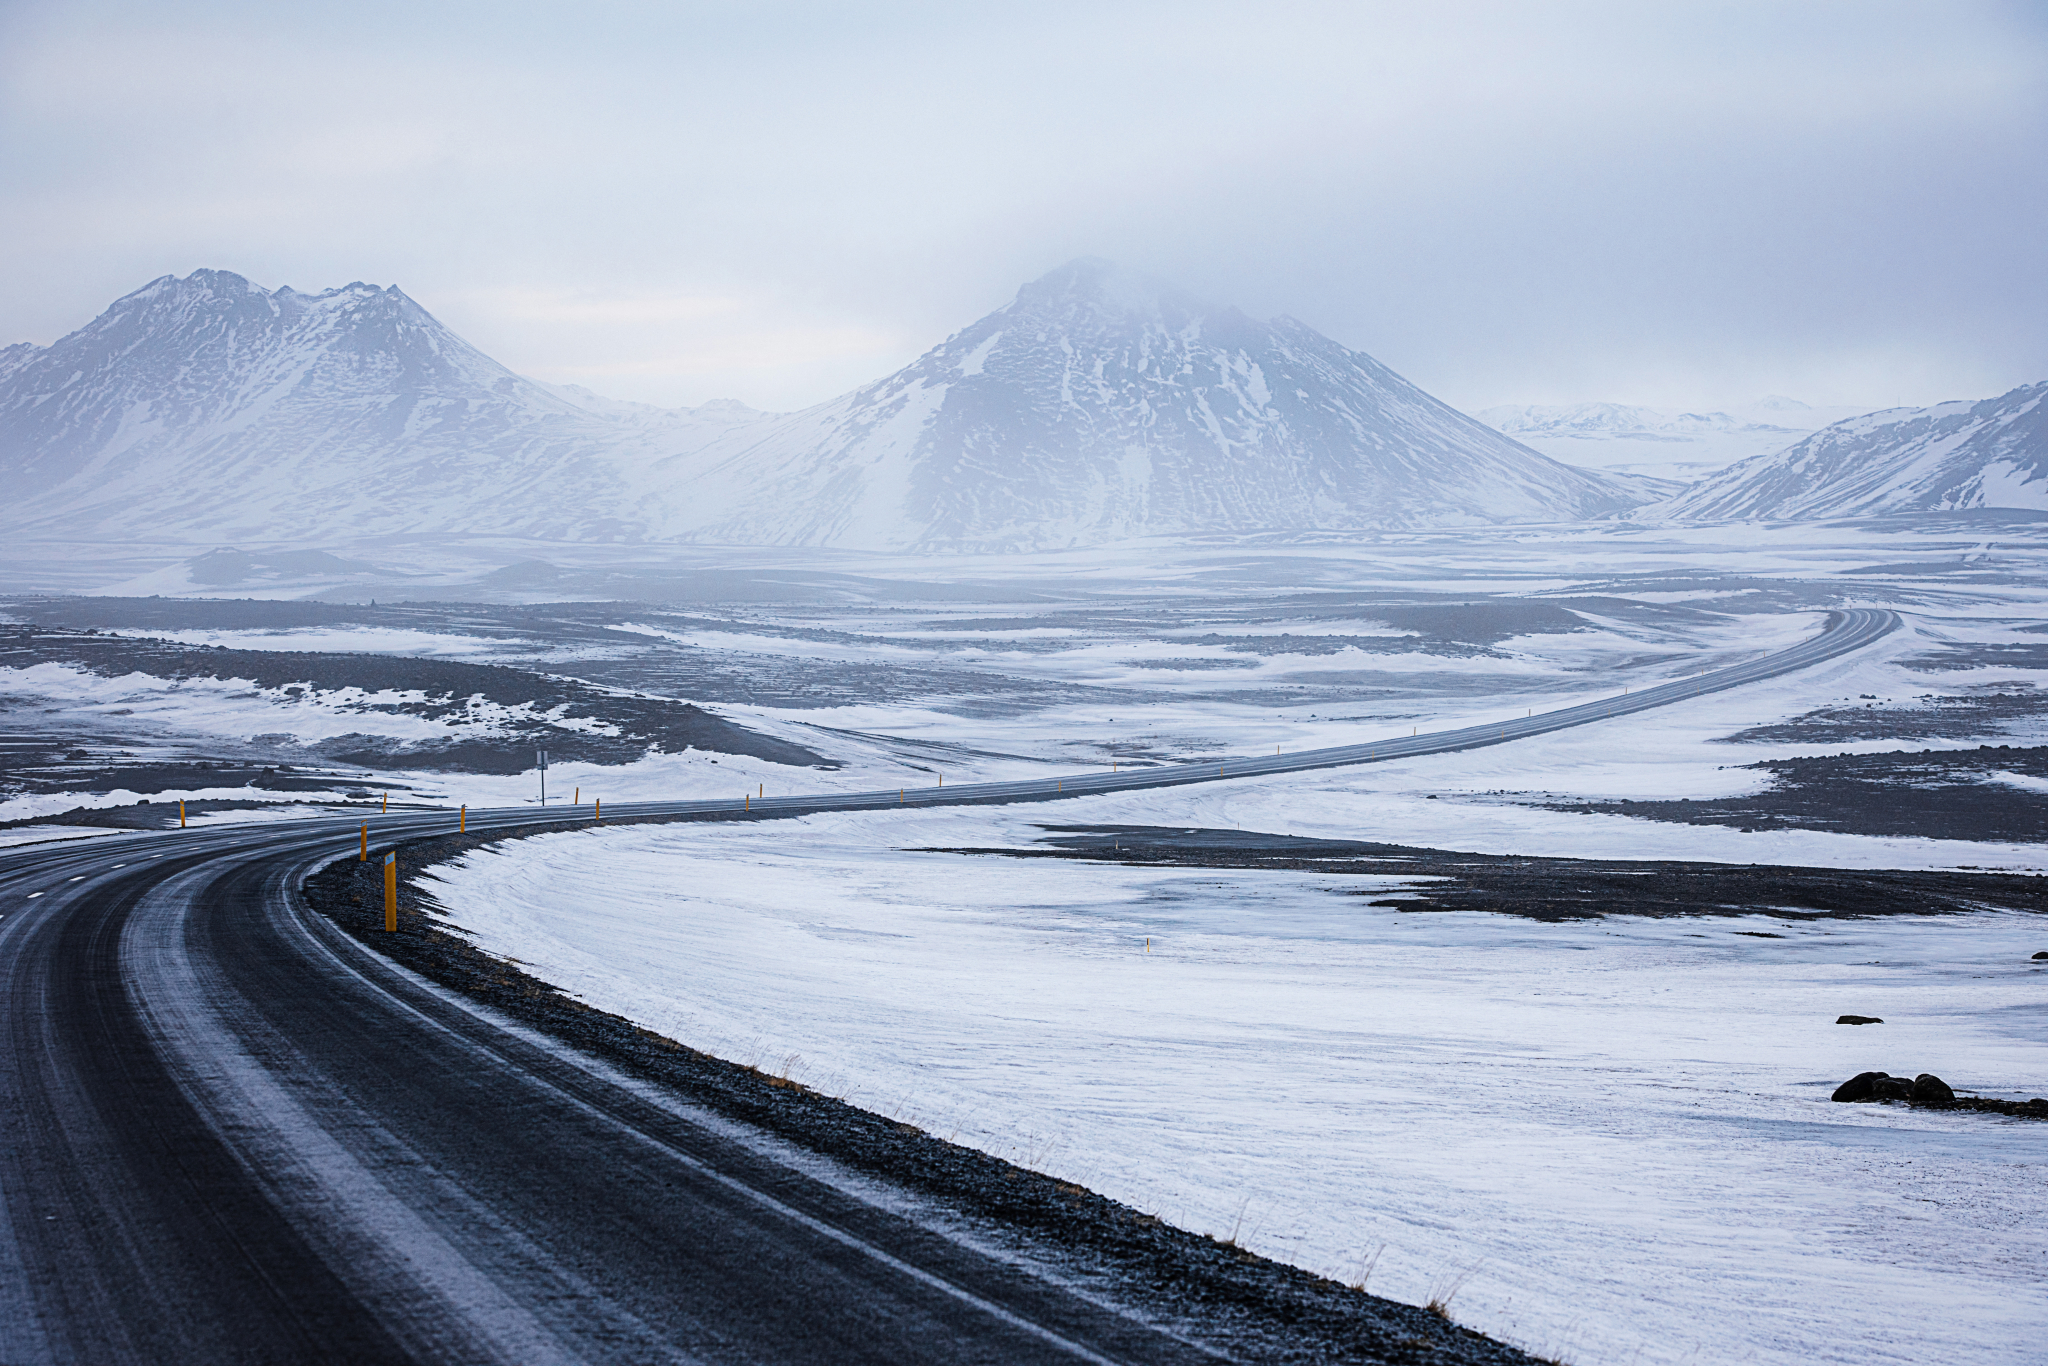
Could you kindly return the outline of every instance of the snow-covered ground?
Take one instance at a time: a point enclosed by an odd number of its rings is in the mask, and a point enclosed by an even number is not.
[[[1045,808],[846,814],[736,826],[645,827],[549,836],[476,853],[430,880],[437,898],[480,943],[589,1001],[719,1055],[782,1073],[941,1135],[1076,1181],[1180,1224],[1349,1281],[1377,1256],[1371,1289],[1416,1303],[1455,1286],[1459,1321],[1571,1361],[2014,1362],[2037,1360],[2048,1177],[2037,1123],[1828,1103],[1832,1087],[1858,1070],[1935,1071],[1960,1088],[2025,1098],[2048,1084],[2043,922],[2020,916],[1810,922],[1762,917],[1544,924],[1473,913],[1411,914],[1366,904],[1392,880],[1312,873],[1190,870],[919,852],[923,848],[1023,847],[1049,822],[1200,825],[1457,844],[1475,812],[1459,803],[1418,829],[1421,804],[1386,799],[1354,775],[1085,799]],[[2041,865],[2043,850],[1828,837],[1841,862]],[[1777,836],[1686,829],[1725,856],[1778,859]],[[1840,1013],[1881,1015],[1884,1026],[1837,1027]]]
[[[1762,759],[1900,747],[1900,741],[1715,746],[1715,738],[1867,694],[1896,707],[1927,693],[1996,684],[2048,684],[2037,657],[2048,544],[2037,527],[1926,526],[1644,528],[1610,525],[1466,536],[1439,534],[1351,539],[1254,537],[1210,545],[1116,547],[1065,555],[962,558],[730,556],[732,574],[809,571],[821,582],[859,584],[794,605],[637,607],[551,638],[546,615],[415,610],[400,623],[224,629],[122,627],[120,632],[241,650],[370,652],[521,666],[684,699],[838,762],[829,772],[700,751],[651,754],[636,763],[579,764],[565,731],[550,793],[586,788],[611,801],[863,788],[1032,776],[1106,764],[1304,749],[1524,714],[1748,658],[1818,631],[1825,606],[1865,602],[1903,609],[1909,629],[1845,662],[1655,713],[1627,737],[1634,757],[1664,756],[1662,768],[1638,763],[1625,783],[1568,737],[1468,758],[1443,780],[1475,791],[1638,798],[1728,796],[1762,780],[1741,766]],[[353,734],[406,744],[495,735],[491,708],[422,714],[416,696],[135,674],[109,678],[50,663],[0,671],[0,690],[33,725],[76,727],[168,751],[244,745],[281,764]],[[391,786],[422,802],[495,806],[533,800],[538,776],[409,771],[402,766],[342,775],[335,788]],[[1446,641],[1375,605],[1490,602],[1530,616],[1521,633]],[[67,809],[62,799],[33,796],[0,805],[0,820]],[[665,650],[652,677],[604,671],[645,650]],[[1911,657],[1976,649],[1971,667],[1929,671]],[[226,794],[195,787],[148,794],[164,800]],[[621,574],[616,550],[583,552]]]
[[[1150,759],[1297,751],[1522,716],[1740,661],[1806,639],[1821,627],[1819,612],[1696,621],[1675,632],[1590,616],[1584,630],[1510,637],[1478,654],[1436,653],[1365,625],[1348,633],[1387,638],[1394,651],[1231,654],[1228,642],[1240,635],[1325,639],[1316,622],[1201,627],[1202,643],[1160,634],[1036,636],[1009,650],[989,631],[950,645],[946,618],[896,623],[909,643],[870,635],[857,644],[797,639],[739,622],[690,642],[760,666],[793,659],[969,666],[1046,690],[1026,705],[999,708],[936,695],[799,709],[733,702],[717,709],[734,721],[829,755],[842,766],[828,771],[690,749],[612,765],[557,757],[549,795],[619,802],[857,790],[1030,777]],[[1374,766],[1364,778],[1388,830],[1404,842],[1478,848],[1477,840],[1540,832],[1550,846],[1518,852],[1583,853],[1717,858],[1727,831],[1662,826],[1647,846],[1641,823],[1530,810],[1505,797],[1716,798],[1757,791],[1767,776],[1745,765],[1769,758],[1896,749],[1899,742],[1716,744],[1728,734],[1854,697],[1911,707],[1930,681],[1909,662],[1932,649],[2028,640],[2010,621],[1912,615],[1905,630],[1847,659],[1638,717],[1473,753]],[[480,701],[443,718],[408,713],[412,692],[256,686],[246,680],[97,675],[59,663],[0,670],[0,691],[62,711],[72,725],[158,734],[166,748],[209,741],[300,746],[366,733],[409,742],[488,733],[504,708]],[[535,801],[539,776],[397,769],[337,776],[332,788],[300,794],[313,801],[391,787],[409,803],[502,807]],[[0,821],[134,801],[250,797],[247,788],[194,786],[156,792],[43,793],[0,800]],[[1994,664],[1943,675],[1943,685],[2032,682],[2042,671]],[[1786,833],[1770,861],[1823,860],[1828,836]],[[1148,668],[1161,660],[1231,662],[1227,688],[1209,670]],[[1449,828],[1424,797],[1472,794]],[[181,633],[245,649],[252,631]],[[455,654],[451,636],[431,642],[435,654]],[[1354,696],[1331,702],[1331,677]],[[1914,747],[1975,746],[1935,740]]]
[[[2048,870],[2048,845],[1676,823],[1551,808],[1552,802],[1744,798],[1772,780],[1758,760],[2044,743],[2046,523],[1969,518],[1795,527],[1586,525],[1487,532],[1242,538],[949,560],[748,550],[680,551],[502,542],[350,549],[406,568],[422,597],[457,600],[501,565],[548,558],[561,577],[489,599],[614,599],[655,583],[667,606],[594,609],[411,607],[300,625],[196,628],[155,606],[121,632],[250,651],[367,652],[520,667],[688,702],[836,761],[831,771],[698,750],[584,763],[564,730],[548,792],[588,803],[925,786],[1215,755],[1296,751],[1537,712],[1751,658],[1810,636],[1835,605],[1893,606],[1906,629],[1831,664],[1633,716],[1475,752],[1022,808],[852,814],[741,825],[587,831],[510,844],[447,872],[440,895],[484,944],[596,1003],[715,1053],[763,1065],[1163,1214],[1346,1280],[1384,1244],[1371,1288],[1415,1302],[1466,1278],[1453,1303],[1460,1320],[1574,1361],[2027,1361],[2043,1314],[2041,1125],[1826,1103],[1829,1088],[1861,1069],[1940,1073],[1960,1088],[2026,1096],[2048,1089],[2043,922],[2010,916],[1854,921],[1624,920],[1567,925],[1373,908],[1336,874],[1185,871],[910,852],[923,847],[1021,847],[1046,823],[1131,823],[1337,837],[1491,853],[1872,868]],[[111,678],[50,662],[0,672],[11,723],[147,766],[238,753],[245,769],[360,734],[400,743],[490,737],[539,713],[421,707],[419,694],[136,673]],[[308,803],[391,786],[395,804],[530,804],[537,775],[338,770],[333,791],[292,791]],[[23,795],[0,805],[0,819],[131,800],[251,796],[248,787]],[[1850,707],[1906,719],[1875,729],[1787,722]],[[1999,761],[1980,780],[2027,802],[2045,780]],[[166,594],[216,592],[137,552]],[[2021,702],[1974,712],[1962,702],[2003,689]],[[1886,1026],[1835,1027],[1839,1013],[1882,1015]]]

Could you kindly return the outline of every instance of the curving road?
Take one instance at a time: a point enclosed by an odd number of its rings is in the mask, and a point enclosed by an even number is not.
[[[1178,1362],[1209,1358],[1187,1344],[786,1164],[759,1142],[494,1018],[388,964],[306,909],[295,890],[308,871],[355,850],[355,817],[115,837],[0,853],[0,1363],[543,1362]],[[1891,612],[1842,611],[1803,645],[1697,678],[1517,721],[1296,754],[1009,783],[736,802],[641,803],[613,808],[620,815],[740,813],[1035,800],[1349,764],[1493,744],[1640,711],[1809,666],[1859,648],[1899,625]],[[453,828],[452,812],[379,818],[379,846]],[[534,825],[535,811],[471,812],[477,830]]]

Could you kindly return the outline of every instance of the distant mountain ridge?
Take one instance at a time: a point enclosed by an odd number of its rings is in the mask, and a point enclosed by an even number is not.
[[[1719,409],[1670,413],[1635,405],[1601,402],[1560,405],[1504,405],[1480,410],[1474,415],[1517,440],[1566,463],[1592,468],[1611,476],[1626,473],[1658,476],[1673,482],[1663,498],[1740,460],[1784,449],[1829,422],[1868,411],[1859,407],[1817,408],[1783,395],[1770,395],[1727,411]]]
[[[1992,508],[2048,510],[2048,381],[2018,387],[1996,398],[1876,412],[1836,423],[1784,450],[1737,463],[1668,501],[1638,510],[1640,518],[1790,520]]]
[[[682,540],[924,551],[1039,550],[1141,536],[1560,522],[1615,515],[1668,492],[1668,486],[1565,466],[1440,403],[1375,361],[1284,317],[1263,323],[1099,261],[1079,260],[1021,288],[1016,299],[883,380],[800,413],[771,416],[729,402],[669,411],[519,377],[459,338],[399,290],[358,283],[316,294],[264,289],[225,270],[157,279],[54,345],[0,349],[0,467],[12,496],[0,522],[13,534],[222,542],[335,542],[375,535],[499,535],[574,540]]]
[[[1769,440],[1782,436],[1788,445],[1810,429],[1749,421],[1722,412],[1666,414],[1639,406],[1596,402],[1557,406],[1512,405],[1483,409],[1473,416],[1512,436],[1578,437],[1600,439],[1622,436],[1655,440],[1688,441],[1709,433],[1759,433]]]

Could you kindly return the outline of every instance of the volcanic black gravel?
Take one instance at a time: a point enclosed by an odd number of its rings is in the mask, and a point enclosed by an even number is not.
[[[1773,774],[1773,786],[1755,795],[1708,800],[1608,801],[1545,804],[1552,810],[1625,816],[1654,821],[1734,827],[1747,831],[1782,828],[1827,830],[1853,834],[2030,843],[2048,841],[2048,790],[2035,791],[2000,779],[2001,774],[2048,780],[2048,747],[1984,746],[1975,749],[1827,756],[1764,761],[1747,767]]]
[[[475,836],[453,836],[402,843],[399,930],[384,932],[380,859],[338,861],[310,877],[303,888],[310,905],[363,943],[426,976],[686,1098],[932,1199],[1030,1250],[1033,1256],[1077,1276],[1093,1290],[1173,1321],[1182,1331],[1237,1360],[1264,1362],[1531,1363],[1539,1360],[1421,1308],[1389,1301],[1247,1252],[1230,1242],[1177,1229],[1128,1206],[811,1091],[798,1083],[715,1058],[579,1002],[505,961],[486,955],[430,912],[439,908],[410,881],[426,868],[503,839],[561,831],[557,824]]]
[[[1241,831],[1133,826],[1047,826],[1046,849],[968,848],[927,851],[1019,858],[1056,858],[1168,867],[1290,870],[1429,879],[1409,889],[1353,893],[1376,898],[1368,904],[1412,912],[1486,911],[1553,923],[1616,914],[1658,917],[1767,914],[1786,919],[1848,918],[1893,914],[1950,914],[1996,909],[2048,912],[2048,878],[2013,874],[1833,869],[1666,861],[1591,860],[1472,854],[1368,842],[1322,840]]]
[[[2048,691],[2025,682],[2007,682],[1959,690],[1951,694],[1924,694],[1914,699],[1914,705],[1899,705],[1873,698],[1863,698],[1809,712],[1782,722],[1749,728],[1718,739],[1715,743],[1768,742],[1838,744],[1881,739],[1982,739],[2003,735],[2011,726],[2048,716]]]

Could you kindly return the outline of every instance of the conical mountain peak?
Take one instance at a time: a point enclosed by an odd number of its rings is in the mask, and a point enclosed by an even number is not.
[[[1080,257],[1021,287],[1008,312],[1015,316],[1052,319],[1086,317],[1181,321],[1224,311],[1167,282],[1098,257]]]
[[[1445,406],[1377,363],[1290,319],[1266,324],[1100,258],[1079,258],[1022,287],[1012,303],[970,325],[902,370],[845,398],[733,441],[715,479],[754,485],[722,511],[702,499],[690,534],[728,542],[798,542],[897,550],[1030,550],[1088,544],[1134,536],[1564,521],[1612,514],[1646,500],[1641,489],[1552,461]]]

